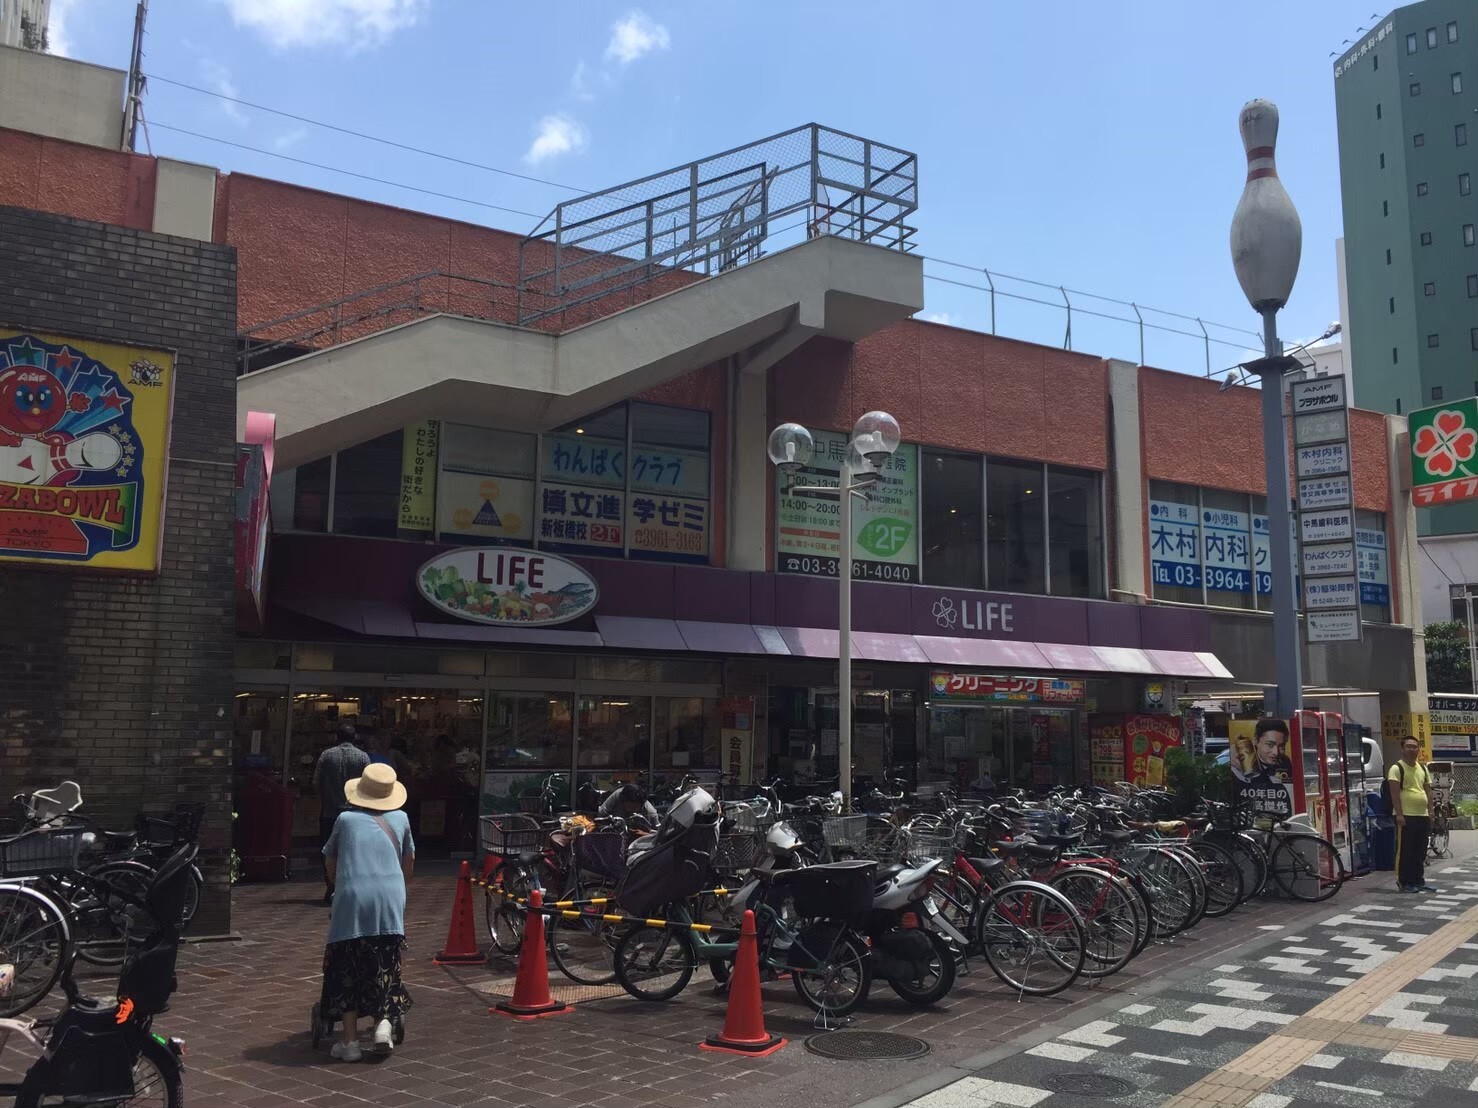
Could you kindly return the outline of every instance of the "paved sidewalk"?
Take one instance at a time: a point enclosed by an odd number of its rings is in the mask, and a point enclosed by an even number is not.
[[[1310,1108],[1316,1105],[1445,1108],[1478,1104],[1478,862],[1438,864],[1428,871],[1437,895],[1397,895],[1385,879],[1359,904],[1332,900],[1319,920],[1265,933],[1266,939],[1132,1002],[1105,1005],[1086,1022],[1080,1020],[1019,1041],[1007,1055],[963,1077],[943,1073],[930,1080],[936,1091],[876,1098],[866,1108],[905,1104],[921,1108],[1086,1108],[1091,1104],[1117,1104],[1139,1108]]]
[[[895,1106],[1008,1055],[1015,1059],[999,1079],[1031,1088],[1037,1073],[1106,1069],[1124,1057],[1138,1097],[1115,1102],[1058,1099],[1050,1105],[1155,1104],[1212,1072],[1283,1024],[1257,1021],[1223,1045],[1214,1013],[1186,1014],[1192,1005],[1212,1002],[1218,1012],[1267,1010],[1301,1015],[1340,987],[1323,979],[1320,958],[1291,948],[1336,950],[1331,932],[1372,944],[1389,944],[1380,921],[1388,912],[1387,877],[1356,880],[1324,906],[1268,901],[1204,923],[1169,945],[1151,947],[1124,972],[1099,987],[1077,986],[1058,997],[1017,1000],[980,963],[938,1007],[923,1012],[904,1005],[880,982],[853,1027],[913,1034],[928,1041],[932,1053],[916,1061],[834,1062],[809,1053],[802,1042],[815,1029],[787,981],[764,985],[768,1028],[792,1039],[787,1050],[760,1060],[702,1053],[695,1045],[723,1023],[724,1001],[714,995],[703,967],[683,996],[668,1004],[644,1006],[614,988],[587,990],[554,984],[561,998],[579,1002],[570,1014],[526,1024],[487,1014],[489,1006],[511,992],[514,968],[510,961],[450,970],[429,961],[446,936],[454,884],[448,871],[416,877],[409,892],[407,981],[414,998],[406,1042],[388,1060],[339,1065],[309,1045],[308,1012],[316,998],[327,915],[313,883],[243,886],[236,891],[236,922],[242,941],[192,944],[181,954],[180,993],[156,1030],[187,1039],[186,1085],[189,1103],[233,1108],[419,1106],[679,1108],[761,1102],[819,1105],[855,1104],[921,1081],[885,1101]],[[1439,927],[1446,902],[1424,902],[1423,918],[1401,928],[1418,939]],[[1169,1034],[1152,1026],[1161,1019],[1211,1019],[1206,1035]],[[1164,1055],[1200,1050],[1191,1066],[1132,1057],[1135,1052]],[[1025,1049],[1058,1038],[1057,1054],[1086,1051],[1079,1060],[1022,1053]],[[1414,991],[1475,991],[1460,974]],[[1457,1033],[1462,1014],[1455,998],[1439,1017]],[[28,1056],[13,1044],[0,1063],[24,1067]],[[1402,1009],[1408,1022],[1432,1010],[1419,1000]],[[1253,958],[1244,952],[1249,942],[1283,946]],[[1359,961],[1380,953],[1358,946],[1343,948]],[[1269,955],[1293,960],[1282,968],[1258,960]],[[1320,928],[1332,914],[1355,922]],[[1353,979],[1375,966],[1334,972]],[[1061,1033],[1086,1022],[1077,1042]],[[105,994],[107,979],[96,979],[89,990]],[[935,1103],[990,1104],[979,1098]],[[1241,996],[1275,993],[1266,1003]]]

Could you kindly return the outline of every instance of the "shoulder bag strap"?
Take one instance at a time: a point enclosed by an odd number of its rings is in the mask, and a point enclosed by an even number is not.
[[[394,849],[397,857],[400,858],[403,854],[403,848],[401,843],[383,815],[375,815],[373,818],[384,833]]]

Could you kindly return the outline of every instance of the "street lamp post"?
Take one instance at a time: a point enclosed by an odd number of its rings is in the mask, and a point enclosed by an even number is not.
[[[1283,411],[1283,377],[1299,361],[1284,356],[1276,325],[1277,311],[1287,303],[1297,274],[1301,253],[1301,224],[1297,211],[1278,177],[1274,157],[1279,118],[1276,105],[1261,98],[1244,104],[1238,121],[1248,163],[1246,183],[1231,225],[1230,240],[1234,269],[1244,294],[1263,320],[1264,357],[1243,367],[1261,378],[1263,435],[1269,523],[1277,694],[1272,713],[1291,719],[1301,709],[1302,681],[1288,467],[1288,450]]]
[[[838,487],[790,485],[788,492],[837,492],[839,499],[838,524],[839,528],[838,693],[838,771],[844,811],[849,810],[852,797],[852,741],[851,614],[853,555],[852,544],[852,496],[866,497],[900,442],[898,421],[886,412],[874,411],[861,416],[853,428],[846,456],[840,463]],[[814,441],[808,429],[796,423],[783,423],[770,434],[767,450],[770,460],[787,478],[806,466],[814,457]]]

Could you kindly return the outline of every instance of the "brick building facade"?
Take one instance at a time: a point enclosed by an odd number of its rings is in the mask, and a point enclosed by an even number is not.
[[[75,778],[83,787],[87,812],[108,827],[130,827],[136,811],[168,809],[177,799],[204,802],[208,808],[201,841],[208,888],[200,910],[199,933],[230,929],[226,858],[230,847],[230,708],[232,699],[235,404],[236,265],[234,248],[22,209],[0,207],[0,253],[9,276],[0,283],[0,322],[7,326],[176,351],[176,375],[160,572],[154,577],[0,564],[0,789],[9,794]]]

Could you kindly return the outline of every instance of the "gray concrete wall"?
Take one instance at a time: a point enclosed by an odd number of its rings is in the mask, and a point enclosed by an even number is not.
[[[1110,599],[1135,600],[1150,593],[1146,577],[1145,540],[1146,536],[1145,495],[1140,418],[1139,367],[1124,361],[1108,360],[1111,414],[1112,515],[1107,521],[1113,535],[1110,585],[1121,592]]]
[[[0,127],[8,128],[90,145],[118,149],[120,145],[126,72],[14,47],[0,46]]]
[[[215,168],[161,157],[157,161],[153,229],[157,233],[210,241],[212,237],[217,174]]]

